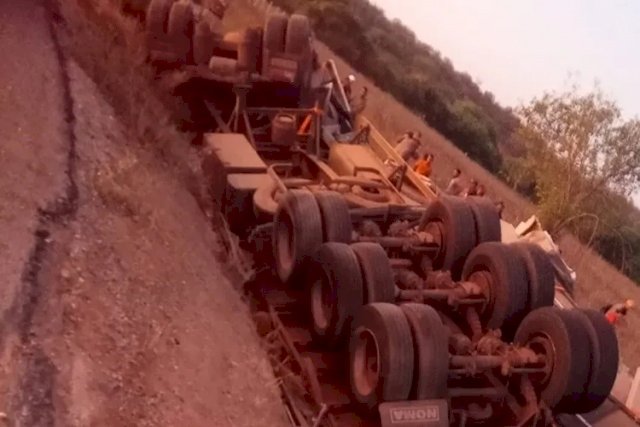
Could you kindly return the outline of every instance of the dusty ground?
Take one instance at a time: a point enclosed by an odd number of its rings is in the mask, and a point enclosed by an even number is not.
[[[52,4],[40,0],[0,1],[0,49],[5,55],[0,64],[0,257],[2,323],[0,327],[0,411],[5,413],[8,426],[276,426],[286,423],[276,384],[240,298],[220,266],[220,246],[183,175],[176,176],[173,166],[135,138],[131,129],[124,126],[84,71],[62,51],[52,30]]]

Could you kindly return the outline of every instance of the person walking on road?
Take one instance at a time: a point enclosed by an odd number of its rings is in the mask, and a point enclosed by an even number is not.
[[[614,325],[618,324],[620,320],[624,318],[627,314],[629,310],[635,306],[635,302],[631,299],[627,299],[624,303],[611,304],[604,306],[601,310],[604,314],[607,320],[610,324]]]

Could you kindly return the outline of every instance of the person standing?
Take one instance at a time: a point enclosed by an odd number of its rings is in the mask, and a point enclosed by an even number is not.
[[[421,144],[419,139],[420,137],[420,133],[415,131],[411,131],[402,136],[400,140],[395,147],[395,151],[407,162],[417,157],[417,152]]]
[[[416,163],[414,166],[414,171],[418,174],[427,178],[431,176],[432,170],[432,164],[434,156],[426,152]]]
[[[505,206],[505,205],[503,201],[498,201],[495,205],[498,212],[498,214],[501,220],[503,218],[503,214]]]
[[[348,101],[351,102],[352,94],[352,85],[355,81],[356,79],[354,75],[353,74],[349,74],[344,80],[342,83],[344,91]]]
[[[478,188],[478,184],[476,180],[475,179],[471,179],[470,181],[470,185],[469,186],[464,193],[464,197],[475,196],[477,195]]]
[[[456,196],[460,195],[463,190],[461,179],[461,170],[457,168],[453,170],[452,177],[447,186],[445,190],[445,193]]]
[[[635,306],[635,302],[631,299],[627,299],[624,303],[611,304],[604,307],[601,310],[604,314],[607,320],[610,324],[614,325],[618,324],[620,320],[624,318],[627,314],[629,310]]]
[[[366,108],[368,96],[368,86],[363,86],[360,94],[358,99],[353,102],[352,108],[353,121],[355,122],[356,117],[363,112]]]

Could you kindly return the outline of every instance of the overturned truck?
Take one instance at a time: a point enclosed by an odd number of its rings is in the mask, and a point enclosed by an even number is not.
[[[336,381],[349,392],[347,403],[328,405],[319,392],[314,393],[322,415],[347,411],[359,414],[357,420],[342,425],[429,425],[552,426],[556,414],[589,412],[608,397],[616,377],[619,357],[615,332],[601,314],[591,310],[554,308],[555,289],[562,265],[532,240],[528,242],[500,218],[493,204],[482,198],[444,197],[432,184],[420,179],[366,119],[354,117],[333,63],[318,64],[313,51],[311,29],[305,16],[270,15],[263,27],[230,34],[219,34],[220,9],[215,14],[205,5],[182,1],[152,0],[145,14],[151,56],[160,73],[177,81],[175,89],[188,101],[204,127],[203,167],[211,195],[232,230],[266,267],[267,277],[260,291],[272,312],[276,293],[289,294],[292,310],[303,314],[295,319],[297,329],[304,328],[310,336],[308,348],[338,357],[349,373]],[[314,425],[340,425],[332,416],[320,416]],[[327,369],[341,372],[342,363],[334,362]],[[303,347],[293,344],[294,353]]]

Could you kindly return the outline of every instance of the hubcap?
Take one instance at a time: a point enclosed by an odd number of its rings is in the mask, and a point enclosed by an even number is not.
[[[357,332],[353,361],[352,372],[355,387],[358,393],[363,396],[374,394],[379,381],[380,371],[379,349],[375,337],[371,331],[367,329],[362,329]]]
[[[332,314],[332,300],[330,287],[325,282],[326,278],[324,274],[320,273],[315,279],[312,284],[311,291],[311,306],[313,321],[319,331],[322,332],[328,328]]]

